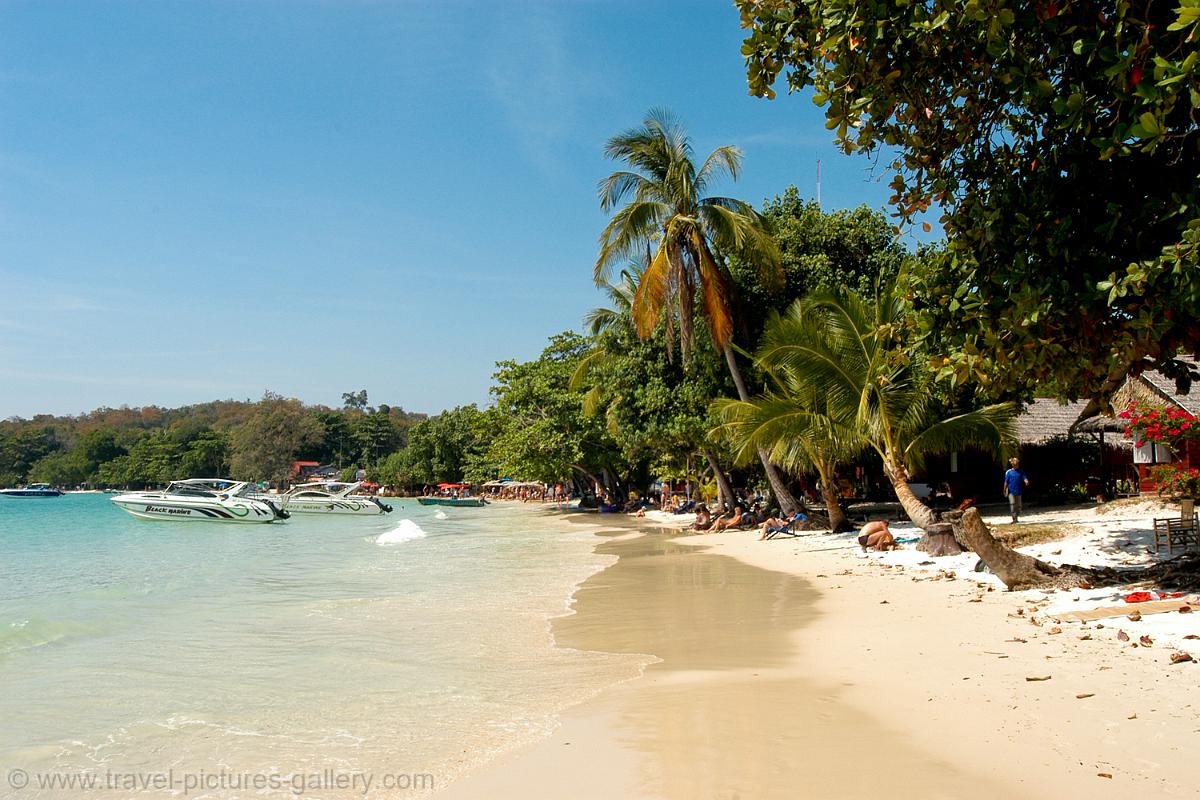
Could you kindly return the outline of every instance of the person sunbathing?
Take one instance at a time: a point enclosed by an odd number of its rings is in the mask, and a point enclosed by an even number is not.
[[[713,532],[726,530],[740,526],[743,521],[745,512],[743,507],[740,503],[735,505],[731,515],[717,520],[712,527]]]
[[[712,525],[712,519],[709,511],[706,505],[701,504],[696,507],[696,518],[690,528],[694,530],[708,530]]]
[[[807,520],[807,515],[798,510],[790,517],[777,517],[771,514],[760,526],[761,534],[760,539],[766,539],[769,532],[773,530],[778,531],[789,528],[788,526],[801,521]]]
[[[868,523],[861,529],[857,540],[865,553],[869,549],[874,549],[880,552],[900,548],[889,529],[889,522],[885,520],[877,520]]]

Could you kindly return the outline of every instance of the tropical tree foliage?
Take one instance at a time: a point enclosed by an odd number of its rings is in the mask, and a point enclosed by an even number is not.
[[[769,322],[755,357],[759,367],[779,380],[774,394],[724,410],[740,423],[731,429],[743,447],[759,442],[774,449],[792,450],[801,458],[804,439],[852,449],[858,440],[880,455],[886,475],[911,520],[924,529],[936,522],[933,512],[916,497],[908,485],[910,470],[922,467],[925,456],[976,447],[1002,456],[1015,442],[1015,406],[1008,402],[944,416],[932,388],[932,375],[921,359],[913,359],[904,337],[904,303],[885,285],[872,299],[851,292],[827,289],[812,293]]]
[[[567,476],[584,476],[607,485],[616,485],[620,464],[617,447],[601,416],[585,414],[579,394],[570,388],[571,377],[590,348],[588,340],[572,332],[564,332],[551,337],[548,345],[539,358],[531,362],[498,361],[492,392],[495,402],[494,413],[498,422],[487,454],[502,474],[552,482]]]
[[[293,460],[301,449],[321,440],[324,432],[320,424],[312,415],[307,413],[300,402],[268,391],[251,417],[232,433],[230,465],[232,477],[242,480],[286,480]]]
[[[748,34],[743,47],[751,93],[769,97],[781,72],[791,91],[811,91],[843,151],[896,152],[893,201],[903,219],[916,219],[923,210],[941,210],[948,244],[936,268],[905,288],[918,310],[917,328],[937,349],[939,374],[960,381],[987,381],[1000,390],[1025,389],[1038,382],[1064,396],[1105,397],[1128,373],[1152,365],[1186,380],[1189,368],[1173,356],[1199,353],[1200,150],[1196,147],[1200,104],[1200,8],[1193,2],[1136,4],[1122,0],[1018,3],[1008,0],[861,3],[856,0],[737,0]]]

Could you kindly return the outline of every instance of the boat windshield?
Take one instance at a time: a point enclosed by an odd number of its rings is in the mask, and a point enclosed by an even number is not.
[[[360,485],[360,483],[353,483],[330,481],[301,484],[294,487],[289,494],[293,496],[313,496],[321,494],[339,495],[347,494]]]
[[[216,497],[219,493],[224,493],[243,485],[233,481],[221,479],[190,479],[183,481],[172,482],[167,489],[168,494],[199,497]]]

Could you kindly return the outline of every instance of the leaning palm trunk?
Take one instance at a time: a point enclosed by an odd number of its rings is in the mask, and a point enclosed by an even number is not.
[[[922,502],[913,492],[908,482],[909,475],[905,466],[889,454],[884,463],[884,471],[894,490],[898,500],[913,523],[922,530],[927,532],[939,522],[937,512]]]
[[[957,543],[976,553],[1009,590],[1025,589],[1060,579],[1076,568],[1059,568],[1014,550],[996,539],[981,518],[978,509],[971,508],[964,512],[950,512],[943,516],[921,502],[910,489],[907,482],[907,471],[901,466],[893,465],[892,469],[885,469],[901,504],[912,521],[925,532],[925,536],[918,545],[918,549],[928,549],[930,536],[953,536]]]
[[[760,447],[756,450],[763,465],[771,490],[783,513],[789,516],[801,507],[788,489],[782,474],[776,465],[771,462],[766,448]],[[739,369],[731,346],[727,343],[722,349],[732,378],[741,401],[748,402],[750,397]]]
[[[708,462],[714,474],[714,478],[716,482],[718,491],[718,503],[723,506],[732,508],[734,501],[734,492],[725,474],[722,470],[713,452],[708,449],[704,449],[703,454]]]

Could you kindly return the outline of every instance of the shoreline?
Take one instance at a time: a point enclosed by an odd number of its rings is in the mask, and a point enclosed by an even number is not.
[[[834,797],[868,797],[886,793],[935,797],[1047,797],[1078,790],[1114,797],[1138,790],[1164,796],[1190,796],[1194,782],[1189,745],[1197,733],[1200,698],[1191,664],[1164,666],[1167,649],[1118,646],[1115,621],[1031,626],[1029,608],[1046,607],[1044,593],[989,590],[982,584],[861,557],[838,536],[759,542],[754,532],[688,535],[648,519],[601,524],[596,552],[613,552],[619,560],[577,586],[570,613],[552,621],[557,646],[658,657],[638,676],[564,711],[553,735],[500,757],[438,792],[436,797],[796,797],[797,790]]]

